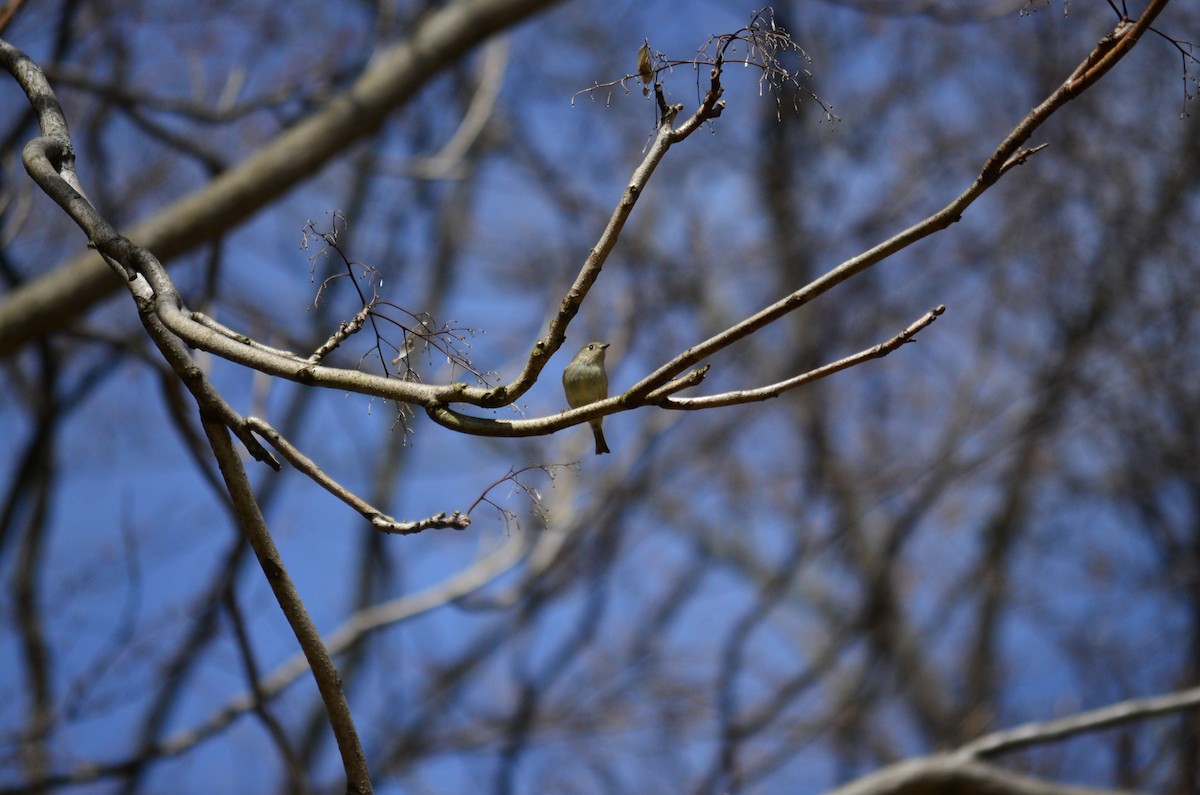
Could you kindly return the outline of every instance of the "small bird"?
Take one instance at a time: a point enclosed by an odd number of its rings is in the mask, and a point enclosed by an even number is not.
[[[566,367],[563,373],[563,386],[567,401],[571,408],[578,408],[605,399],[608,395],[608,385],[605,367],[605,352],[609,343],[593,342],[581,349]],[[598,417],[589,421],[595,440],[595,455],[610,453],[603,434],[602,426],[603,418]]]
[[[654,77],[649,46],[646,40],[638,51],[637,64],[638,74],[643,83],[643,95],[647,97],[650,91],[649,86]]]

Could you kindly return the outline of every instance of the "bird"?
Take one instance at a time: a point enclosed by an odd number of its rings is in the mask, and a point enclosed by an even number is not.
[[[570,408],[578,408],[605,399],[608,395],[608,385],[605,367],[605,353],[610,343],[592,342],[582,348],[565,368],[562,377],[564,391]],[[606,443],[602,427],[603,417],[597,417],[589,421],[595,439],[595,454],[599,455],[611,452]]]

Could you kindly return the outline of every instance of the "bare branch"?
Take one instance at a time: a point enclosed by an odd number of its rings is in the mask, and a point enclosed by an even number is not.
[[[1118,35],[1122,46],[1114,46],[1098,58],[1093,52],[1068,79],[1023,118],[986,161],[980,173],[967,189],[942,209],[900,233],[868,250],[843,262],[816,280],[724,331],[687,350],[635,384],[629,391],[634,400],[653,391],[683,370],[711,357],[715,353],[801,307],[834,287],[923,239],[956,223],[969,206],[1033,150],[1019,156],[1020,147],[1048,118],[1089,87],[1127,52],[1166,4],[1167,0],[1153,0],[1134,25],[1121,22],[1111,35]]]
[[[487,37],[553,4],[555,0],[476,0],[449,4],[425,16],[409,36],[376,55],[354,84],[311,116],[287,128],[245,161],[131,230],[128,235],[166,262],[248,219],[252,213],[297,184],[318,173],[322,165],[343,152],[348,144],[375,132],[388,116],[404,106],[431,78]],[[73,259],[43,277],[12,292],[0,306],[0,356],[36,337],[61,328],[87,308],[111,293],[116,286],[95,256],[85,254]]]
[[[974,758],[985,758],[1037,744],[1064,739],[1078,734],[1100,730],[1127,723],[1193,709],[1200,709],[1200,687],[1157,696],[1131,699],[1093,710],[1052,720],[1031,723],[986,735],[958,749],[957,754]]]
[[[983,795],[1118,795],[1118,791],[1075,787],[1006,771],[980,762],[964,760],[949,756],[933,756],[902,762],[830,791],[827,795],[921,795],[932,792],[968,792]]]
[[[347,781],[347,792],[365,795],[373,791],[364,753],[338,673],[294,585],[274,544],[255,498],[244,468],[223,424],[205,421],[203,425],[229,492],[240,524],[257,556],[264,574],[310,666],[325,707],[340,752]],[[260,692],[253,700],[259,702]]]
[[[423,614],[476,591],[510,570],[528,555],[534,539],[533,533],[512,534],[503,545],[484,554],[471,566],[426,589],[369,607],[352,614],[324,640],[324,645],[331,657],[343,654],[371,633]],[[185,753],[218,733],[235,720],[278,695],[310,670],[310,659],[301,651],[261,679],[251,691],[235,697],[199,725],[178,731],[166,739],[140,750],[136,756],[104,763],[84,763],[67,772],[48,775],[18,787],[0,787],[0,795],[39,792],[51,787],[79,784],[124,774],[141,766],[149,759],[170,757]]]
[[[945,310],[944,305],[939,305],[911,324],[891,339],[855,354],[811,371],[771,385],[749,390],[741,390],[697,398],[669,398],[658,403],[661,407],[686,410],[696,410],[761,401],[772,398],[792,389],[828,376],[869,360],[883,357],[914,340],[916,334],[934,322]],[[650,394],[650,399],[661,393],[665,387]]]
[[[359,513],[377,529],[387,533],[406,535],[418,533],[428,528],[464,530],[470,525],[470,517],[455,511],[448,516],[443,512],[417,521],[399,521],[378,510],[331,478],[314,462],[302,453],[268,423],[260,418],[252,417],[246,419],[246,426],[262,436],[294,467],[330,493]]]

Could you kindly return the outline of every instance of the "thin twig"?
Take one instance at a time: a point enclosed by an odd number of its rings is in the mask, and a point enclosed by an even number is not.
[[[377,529],[388,533],[405,535],[418,533],[426,529],[443,528],[462,530],[470,525],[470,517],[457,511],[449,515],[443,512],[417,521],[399,521],[377,509],[330,477],[317,465],[264,420],[256,417],[248,417],[245,424],[265,439],[295,468],[367,519]]]
[[[739,390],[698,398],[668,398],[657,404],[665,408],[688,410],[696,410],[761,401],[775,397],[787,391],[826,377],[869,360],[884,357],[907,343],[913,342],[916,334],[934,322],[945,310],[945,305],[939,305],[928,312],[891,339],[870,348],[808,372],[774,384],[750,390]],[[665,387],[650,394],[651,399],[661,393]]]

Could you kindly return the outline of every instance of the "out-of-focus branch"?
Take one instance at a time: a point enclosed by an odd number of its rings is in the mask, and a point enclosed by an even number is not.
[[[1013,167],[1022,163],[1037,148],[1026,150],[1020,147],[1052,115],[1091,86],[1126,54],[1166,5],[1169,0],[1152,0],[1140,18],[1131,25],[1123,19],[1110,35],[1119,37],[1119,46],[1105,46],[1108,36],[1068,79],[1023,118],[986,161],[980,173],[967,189],[942,209],[893,237],[842,263],[807,285],[724,331],[685,351],[634,385],[627,393],[632,402],[656,389],[679,373],[799,308],[841,283],[921,240],[956,223],[967,208]],[[1098,58],[1096,52],[1102,49],[1104,53]]]
[[[940,755],[902,762],[832,790],[826,795],[927,795],[931,793],[972,793],[976,795],[1118,795],[1119,791],[1085,788],[1060,784],[1010,772],[981,762],[957,759],[951,756]]]
[[[44,69],[55,85],[80,89],[126,110],[135,109],[184,118],[205,124],[214,125],[231,121],[265,110],[274,110],[292,101],[306,89],[301,78],[272,86],[256,97],[235,103],[232,98],[244,83],[244,69],[238,68],[228,76],[225,89],[221,93],[222,98],[214,106],[197,100],[155,96],[147,92],[133,91],[118,82],[97,79],[87,70],[60,64],[47,64]]]
[[[310,660],[302,651],[261,679],[253,690],[232,699],[200,725],[180,731],[161,741],[139,750],[136,756],[111,762],[82,764],[70,771],[53,774],[13,788],[0,787],[0,795],[16,795],[43,791],[50,788],[82,783],[125,774],[142,766],[147,760],[174,756],[184,753],[219,733],[238,718],[278,695],[310,670]],[[331,657],[344,653],[372,632],[423,614],[478,590],[510,570],[529,554],[533,538],[529,533],[513,533],[503,545],[481,557],[471,566],[426,589],[357,611],[325,639],[324,646]],[[538,534],[537,545],[550,544],[557,551],[559,546]]]
[[[281,723],[269,710],[259,684],[261,679],[249,631],[231,583],[223,597],[227,615],[233,628],[234,637],[247,681],[255,701],[253,709],[278,751],[288,774],[289,790],[299,795],[308,795],[313,791],[307,780],[302,761],[288,737]]]
[[[0,10],[0,35],[15,18],[24,4],[24,0],[9,0]]]
[[[129,236],[165,262],[246,221],[253,213],[314,174],[353,143],[373,133],[389,115],[405,105],[434,76],[493,33],[508,28],[552,4],[555,0],[459,0],[426,15],[410,36],[378,54],[354,85],[313,115],[287,129],[240,164],[131,230]],[[14,292],[0,304],[0,356],[10,353],[31,339],[65,327],[118,286],[94,254],[82,254]]]
[[[527,589],[528,583],[541,577],[567,554],[574,540],[592,524],[592,517],[584,514],[573,515],[539,533],[516,532],[509,534],[503,545],[486,553],[465,569],[428,588],[356,611],[323,640],[330,657],[346,653],[372,633],[423,614],[470,595],[498,579],[528,558],[529,562],[520,581],[493,603],[508,605]],[[278,695],[310,670],[310,662],[305,653],[298,653],[261,679],[251,691],[233,698],[201,724],[178,732],[163,740],[144,747],[133,757],[109,762],[82,764],[70,771],[55,773],[15,788],[0,787],[0,795],[14,795],[41,791],[47,788],[83,783],[125,774],[142,766],[149,760],[179,755],[215,736],[237,719]],[[607,489],[623,490],[639,480],[623,470],[606,477]],[[626,459],[628,466],[647,461],[647,457],[635,453]],[[642,437],[635,443],[644,446],[650,442]],[[564,497],[563,505],[574,505]]]
[[[986,735],[958,749],[957,754],[978,758],[990,757],[1032,745],[1055,741],[1086,732],[1096,731],[1114,726],[1191,709],[1200,709],[1200,687],[1157,696],[1131,699],[1093,710],[1048,721],[1031,723]]]
[[[682,106],[667,106],[656,85],[662,119],[656,139],[632,177],[597,244],[592,248],[545,335],[536,342],[522,371],[513,382],[490,389],[473,388],[461,383],[433,386],[318,365],[294,355],[252,344],[241,335],[215,328],[200,315],[188,311],[156,257],[116,236],[73,186],[45,174],[47,162],[55,174],[71,175],[69,144],[64,144],[65,132],[33,141],[26,149],[26,163],[41,162],[39,183],[88,233],[96,247],[129,276],[141,273],[153,288],[155,311],[165,326],[189,344],[265,373],[310,385],[342,388],[422,405],[437,423],[461,432],[508,437],[546,434],[585,420],[659,400],[689,383],[671,383],[678,373],[796,309],[831,288],[923,238],[954,223],[975,199],[1036,149],[1019,148],[1050,115],[1095,82],[1127,50],[1167,1],[1155,0],[1134,25],[1124,21],[1114,33],[1116,43],[1103,44],[1049,98],[1028,114],[992,155],[973,184],[945,208],[897,236],[844,263],[789,296],[681,354],[635,384],[622,396],[549,418],[515,421],[473,417],[451,409],[449,403],[467,403],[490,409],[512,403],[533,386],[549,359],[565,341],[567,327],[595,282],[637,200],[669,147],[723,111],[720,58],[712,66],[708,91],[694,113],[676,128],[675,121]],[[819,376],[809,372],[763,390],[722,395],[710,400],[712,406],[765,398]],[[835,363],[832,372],[891,350],[885,346],[854,361]],[[710,403],[694,402],[676,407],[703,408]],[[231,417],[228,425],[237,432],[242,426]],[[4,337],[2,311],[0,307],[0,338]]]
[[[1016,774],[980,761],[985,758],[1031,746],[1057,741],[1076,735],[1200,707],[1200,687],[1157,696],[1131,699],[1097,709],[1048,721],[1031,723],[986,735],[951,752],[901,762],[831,791],[827,795],[916,795],[933,791],[987,793],[991,795],[1103,795],[1114,791],[1075,787]]]
[[[416,178],[433,180],[460,178],[465,165],[467,152],[482,134],[487,120],[492,117],[509,57],[509,43],[507,37],[497,37],[484,48],[482,60],[477,70],[479,84],[456,131],[440,150],[431,155],[415,158],[408,166],[408,173]]]

